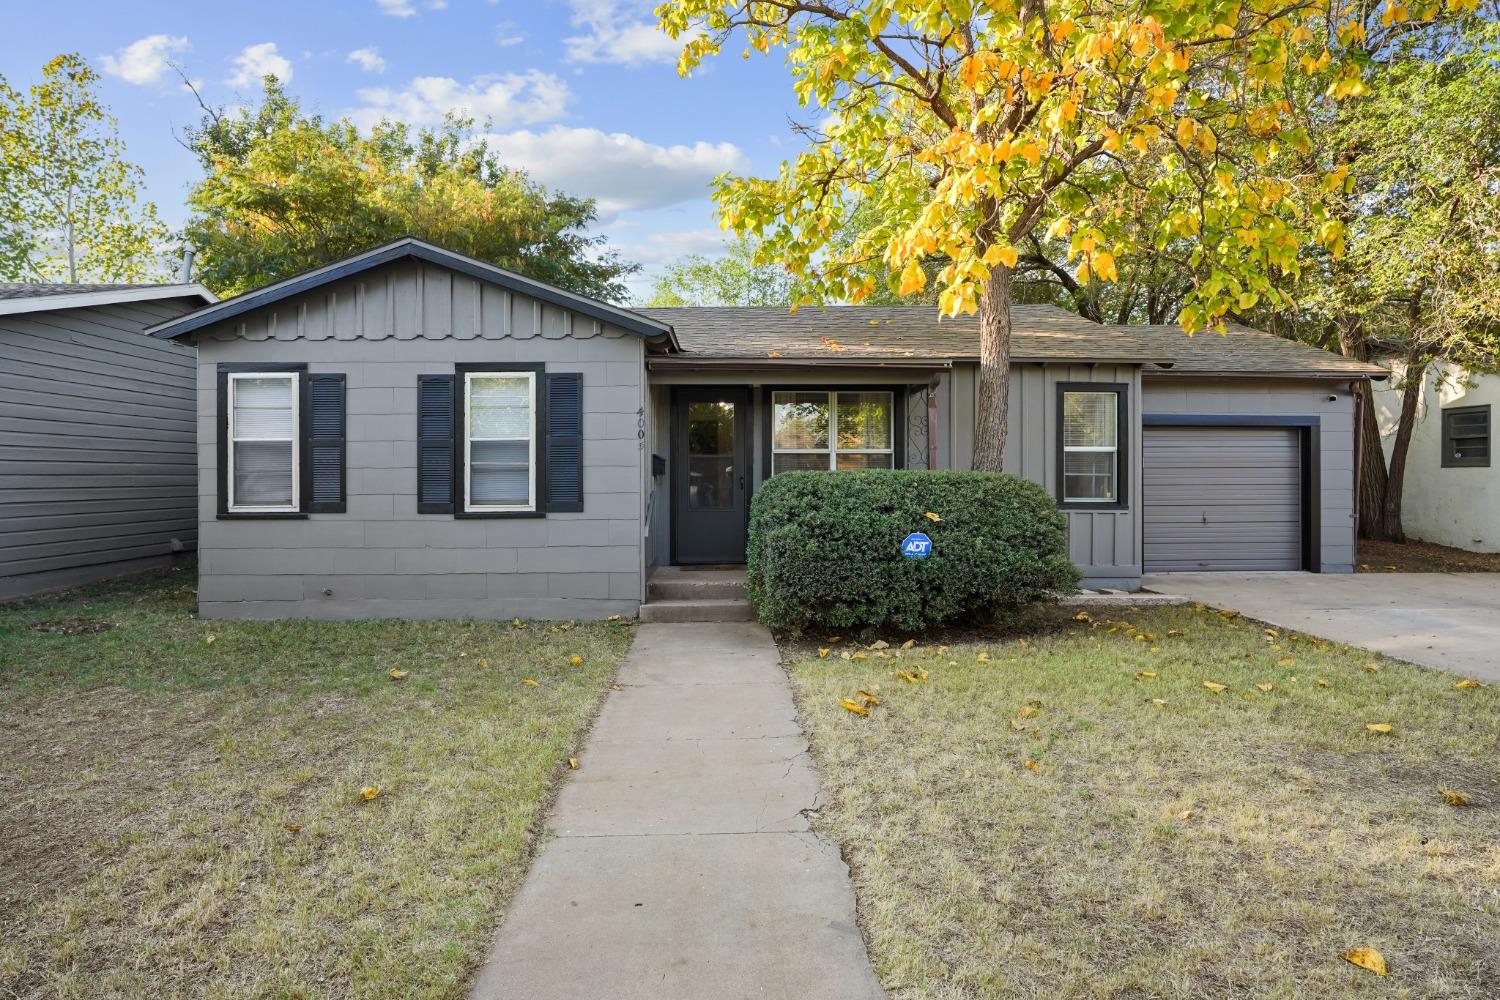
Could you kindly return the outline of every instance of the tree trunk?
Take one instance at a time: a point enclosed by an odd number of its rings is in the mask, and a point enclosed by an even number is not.
[[[972,466],[976,471],[1002,472],[1007,430],[1009,377],[1011,345],[1010,269],[1001,265],[993,268],[983,286],[979,301],[980,345],[974,454]]]
[[[1359,395],[1362,425],[1359,429],[1360,467],[1358,532],[1361,537],[1384,539],[1383,525],[1388,488],[1388,475],[1371,383],[1361,379],[1356,390]],[[1341,354],[1354,360],[1368,361],[1369,349],[1359,317],[1343,316],[1336,321]]]
[[[1379,512],[1380,534],[1375,537],[1394,542],[1405,542],[1402,521],[1402,504],[1405,468],[1429,362],[1414,349],[1408,354],[1400,415],[1392,450],[1384,500]]]

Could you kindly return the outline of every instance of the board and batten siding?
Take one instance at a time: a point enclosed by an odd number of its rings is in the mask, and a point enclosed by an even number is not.
[[[207,617],[306,618],[600,617],[635,614],[642,599],[644,342],[634,334],[430,264],[394,263],[208,327],[199,333],[200,613]],[[457,363],[545,363],[547,371],[582,374],[584,510],[535,518],[457,519],[447,514],[416,513],[417,376],[452,372]],[[347,380],[347,513],[311,514],[304,520],[217,519],[217,372],[218,363],[306,363],[309,373],[345,373]]]
[[[1164,375],[1144,380],[1144,414],[1295,417],[1316,417],[1318,442],[1318,523],[1319,531],[1318,570],[1325,572],[1352,572],[1354,561],[1356,525],[1354,511],[1354,399],[1346,382],[1265,378],[1236,380],[1193,375]]]
[[[1012,366],[1004,471],[1036,482],[1056,497],[1058,474],[1058,383],[1122,383],[1127,385],[1128,426],[1121,429],[1124,433],[1127,505],[1119,510],[1063,510],[1067,520],[1069,556],[1084,576],[1083,586],[1137,587],[1141,573],[1140,544],[1141,493],[1140,454],[1141,375],[1138,366],[1098,364],[1047,364],[1023,363]],[[964,364],[945,377],[939,396],[939,460],[941,467],[966,469],[972,466],[976,415],[977,366]]]
[[[163,563],[195,546],[194,351],[189,346],[156,340],[141,333],[146,327],[178,316],[199,304],[197,299],[169,299],[0,315],[0,599],[87,582]]]

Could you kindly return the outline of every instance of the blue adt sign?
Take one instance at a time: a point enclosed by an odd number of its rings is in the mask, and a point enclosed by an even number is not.
[[[926,559],[932,551],[932,540],[923,532],[913,532],[903,540],[901,550],[904,557],[911,559]]]

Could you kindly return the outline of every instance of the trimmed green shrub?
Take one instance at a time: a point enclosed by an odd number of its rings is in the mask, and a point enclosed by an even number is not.
[[[852,470],[784,473],[764,482],[754,495],[749,524],[747,592],[760,622],[773,630],[797,632],[810,626],[892,626],[909,632],[957,620],[986,620],[1074,588],[1080,576],[1067,557],[1066,524],[1053,499],[1037,484],[1009,475],[959,471]],[[918,530],[932,538],[932,552],[927,559],[904,558],[900,550],[903,538]]]

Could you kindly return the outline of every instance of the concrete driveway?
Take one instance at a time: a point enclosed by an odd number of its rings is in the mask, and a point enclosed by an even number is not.
[[[1282,627],[1354,645],[1412,662],[1494,682],[1500,682],[1500,574],[1395,573],[1383,574],[1235,573],[1147,574],[1142,585],[1151,591],[1176,594],[1216,607],[1237,609],[1247,616]]]

